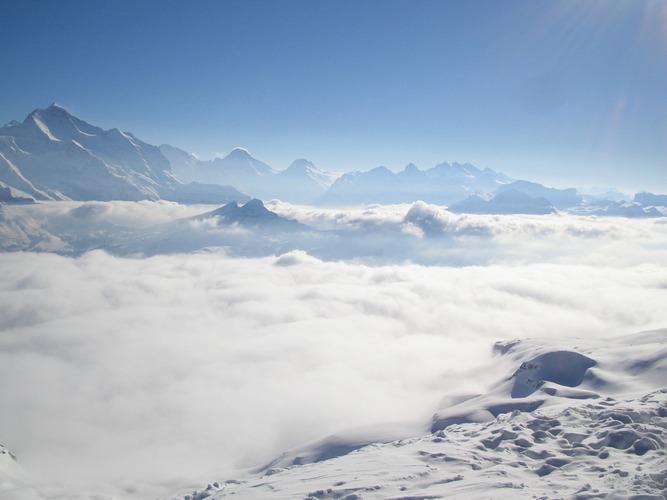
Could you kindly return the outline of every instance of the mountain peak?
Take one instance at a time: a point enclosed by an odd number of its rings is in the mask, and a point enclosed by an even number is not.
[[[54,102],[45,108],[38,108],[31,112],[28,116],[29,118],[35,116],[45,115],[50,116],[72,116],[64,107]]]
[[[227,178],[223,182],[227,184],[235,184],[239,179],[242,183],[247,181],[249,176],[261,176],[273,173],[273,169],[270,166],[255,158],[245,148],[237,147],[232,150],[228,155],[222,158],[216,158],[212,164],[215,168],[222,168],[226,170]],[[234,176],[241,176],[243,179],[234,178]]]
[[[244,148],[240,147],[235,147],[228,155],[228,157],[245,158],[252,158],[252,157],[248,150]]]
[[[215,210],[204,215],[204,217],[219,216],[223,216],[229,221],[239,222],[262,221],[271,221],[281,218],[276,214],[268,210],[260,199],[254,198],[240,206],[237,202],[233,201]]]
[[[295,171],[303,172],[308,171],[306,170],[315,168],[314,164],[306,159],[301,159],[293,160],[292,164],[285,170],[292,172],[297,172]]]
[[[254,198],[245,203],[241,208],[246,211],[261,212],[261,213],[270,212],[265,207],[263,202],[260,199]]]
[[[67,110],[62,106],[55,102],[52,102],[48,108],[46,109],[51,110],[58,110],[67,112]]]

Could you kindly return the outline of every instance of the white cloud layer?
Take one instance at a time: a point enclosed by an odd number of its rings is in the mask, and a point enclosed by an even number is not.
[[[220,222],[217,218],[180,220],[214,210],[212,206],[186,206],[168,202],[93,202],[47,203],[34,206],[0,206],[0,248],[8,250],[26,249],[76,254],[94,248],[104,248],[117,255],[151,255],[225,249],[231,255],[246,257],[278,255],[294,250],[303,250],[320,259],[361,262],[373,265],[412,263],[450,266],[504,264],[522,264],[541,262],[619,266],[652,262],[667,264],[667,253],[654,250],[667,247],[667,223],[665,218],[647,219],[605,218],[559,214],[545,216],[452,214],[443,207],[422,203],[343,209],[321,208],[288,204],[273,200],[265,205],[274,212],[307,225],[295,230],[255,229]]]
[[[191,482],[197,485],[236,467],[260,465],[285,449],[345,428],[406,419],[427,423],[443,397],[452,393],[484,391],[499,370],[490,359],[493,341],[514,338],[604,338],[665,326],[664,296],[667,285],[667,224],[663,219],[638,220],[565,216],[498,216],[458,215],[425,203],[350,209],[322,209],[271,201],[267,208],[316,228],[280,234],[221,224],[216,219],[177,221],[212,210],[211,206],[184,206],[173,203],[62,203],[0,208],[0,231],[5,247],[81,253],[77,258],[41,253],[0,253],[0,441],[19,456],[20,463],[39,478],[44,496],[72,498],[74,491],[109,491],[122,497],[153,498]],[[126,258],[84,249],[98,244],[119,255],[158,254],[146,259]]]
[[[212,253],[126,259],[93,250],[77,258],[31,253],[0,253],[0,392],[4,409],[0,415],[0,441],[18,455],[20,463],[45,482],[55,481],[66,486],[43,486],[41,491],[71,499],[71,491],[110,491],[121,497],[151,498],[187,484],[205,482],[234,467],[258,465],[289,447],[349,427],[403,420],[428,421],[442,397],[453,392],[477,392],[496,377],[487,371],[494,340],[531,337],[564,338],[602,338],[665,326],[664,297],[667,281],[662,233],[616,221],[605,222],[603,235],[592,236],[589,223],[525,220],[520,223],[489,218],[489,224],[505,224],[500,232],[501,247],[511,248],[511,263],[464,267],[430,267],[412,264],[371,266],[346,262],[326,262],[298,250],[280,256],[246,259]],[[378,217],[378,224],[400,224],[398,215]],[[537,241],[526,235],[552,231],[555,238]],[[437,222],[439,215],[420,205],[421,215]],[[298,213],[300,220],[315,216],[304,211]]]

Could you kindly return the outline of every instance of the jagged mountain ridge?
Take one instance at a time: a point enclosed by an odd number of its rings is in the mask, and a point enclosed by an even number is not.
[[[209,160],[200,160],[195,156],[180,149],[163,143],[159,148],[171,163],[173,173],[182,180],[187,181],[233,185],[245,193],[264,199],[276,198],[299,203],[312,203],[319,199],[333,183],[336,175],[319,169],[310,161],[303,159],[295,160],[287,169],[279,171],[252,156],[245,148],[235,148],[226,157]]]
[[[225,203],[231,201],[245,202],[252,196],[266,200],[276,198],[295,203],[344,206],[376,203],[383,204],[423,202],[448,206],[460,213],[519,214],[541,214],[561,210],[587,215],[607,215],[631,217],[660,217],[667,214],[665,196],[639,192],[633,201],[582,196],[575,188],[555,189],[524,180],[516,180],[487,168],[481,170],[470,164],[443,163],[422,171],[411,163],[397,174],[384,167],[338,175],[320,170],[307,159],[297,159],[286,169],[280,171],[255,158],[244,148],[236,148],[223,158],[205,161],[176,147],[164,144],[158,147],[145,143],[130,133],[116,129],[104,130],[77,118],[56,103],[45,109],[36,109],[22,122],[13,121],[0,128],[0,203],[29,203],[35,200],[152,200],[163,199],[186,203]]]
[[[172,174],[170,164],[157,147],[143,142],[130,133],[115,129],[105,130],[82,121],[57,104],[53,104],[47,108],[34,110],[22,123],[14,121],[0,128],[0,182],[36,200],[126,200],[131,201],[164,199],[182,202],[217,203],[232,200],[244,201],[249,199],[231,187],[194,185],[185,185]]]
[[[420,170],[413,164],[408,164],[402,172],[394,173],[384,167],[378,167],[367,172],[353,172],[345,174],[336,181],[319,202],[328,205],[336,205],[366,203],[378,203],[382,204],[407,203],[419,200],[430,203],[447,205],[463,199],[472,194],[479,192],[490,192],[505,184],[513,181],[504,174],[487,169],[481,170],[469,164],[449,163],[442,163],[426,170]]]

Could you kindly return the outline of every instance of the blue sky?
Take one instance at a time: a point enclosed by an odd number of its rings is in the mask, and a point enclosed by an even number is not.
[[[276,168],[285,168],[296,158],[305,157],[326,171],[366,170],[381,165],[400,171],[409,161],[424,169],[444,161],[467,162],[555,186],[611,186],[667,192],[667,2],[662,0],[478,0],[196,1],[2,0],[0,7],[0,45],[5,56],[0,83],[0,123],[23,118],[33,109],[57,102],[82,119],[105,128],[119,127],[152,144],[169,143],[208,158],[241,145]]]

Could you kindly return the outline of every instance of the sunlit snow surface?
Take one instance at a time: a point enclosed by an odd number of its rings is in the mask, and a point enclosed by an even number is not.
[[[220,207],[151,203],[65,203],[1,208],[2,249],[0,256],[0,395],[0,498],[212,498],[232,495],[236,498],[584,498],[665,495],[667,464],[665,445],[667,366],[667,225],[663,219],[635,220],[565,216],[462,216],[425,203],[354,209],[319,209],[270,201],[265,207],[308,228],[287,224],[278,230],[207,215]],[[262,216],[259,207],[246,217]]]

